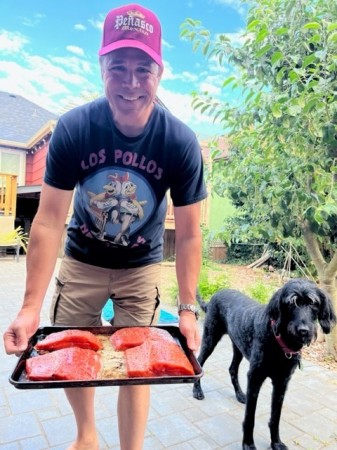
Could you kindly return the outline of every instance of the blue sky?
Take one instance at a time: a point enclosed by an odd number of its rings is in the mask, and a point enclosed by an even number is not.
[[[106,14],[111,8],[128,2],[109,0],[0,0],[0,90],[20,95],[59,115],[68,104],[79,104],[79,97],[82,92],[102,92],[102,88],[97,53],[100,46],[103,21]],[[225,33],[234,39],[238,38],[245,28],[246,20],[241,0],[144,0],[138,3],[153,10],[161,20],[163,32],[163,48],[164,72],[158,93],[160,98],[173,113],[191,127],[201,139],[214,136],[220,133],[221,129],[208,118],[192,110],[191,105],[191,91],[201,92],[206,90],[216,97],[225,98],[230,94],[221,90],[221,83],[231,74],[228,66],[219,67],[215,61],[206,61],[201,52],[193,53],[191,44],[180,38],[180,25],[188,17],[200,20],[213,34]]]

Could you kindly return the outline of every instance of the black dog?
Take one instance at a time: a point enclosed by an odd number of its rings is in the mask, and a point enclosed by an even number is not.
[[[245,415],[243,423],[243,450],[256,450],[253,435],[257,400],[260,389],[266,378],[270,377],[273,387],[270,422],[271,448],[275,450],[288,450],[287,446],[282,443],[279,434],[279,424],[283,402],[287,386],[293,373],[300,362],[302,347],[311,343],[317,336],[316,322],[320,324],[324,333],[328,334],[336,323],[336,318],[330,298],[315,283],[305,279],[294,279],[289,281],[273,295],[268,305],[261,305],[238,291],[229,289],[224,289],[214,294],[209,303],[205,303],[198,295],[198,301],[202,309],[206,314],[201,348],[198,359],[202,367],[224,334],[228,334],[231,339],[233,347],[233,357],[229,370],[232,383],[234,387],[237,400],[242,403],[246,403]],[[246,396],[239,385],[238,374],[239,366],[244,356],[250,363],[248,375]],[[204,396],[199,379],[193,386],[193,396],[200,401]]]

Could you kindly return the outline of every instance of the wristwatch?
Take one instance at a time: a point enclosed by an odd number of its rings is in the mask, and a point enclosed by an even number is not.
[[[198,308],[194,305],[190,304],[179,304],[178,307],[178,314],[179,316],[182,311],[189,311],[195,314],[197,321],[199,317],[199,312]]]

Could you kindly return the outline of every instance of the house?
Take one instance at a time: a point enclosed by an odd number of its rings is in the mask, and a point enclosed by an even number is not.
[[[42,181],[44,173],[46,155],[51,135],[57,119],[56,115],[21,96],[0,91],[0,222],[1,229],[13,229],[20,224],[25,232],[29,232],[31,222],[36,212],[40,195]],[[9,180],[16,179],[16,203],[9,209],[4,206],[9,203]]]
[[[21,226],[25,232],[29,233],[30,227],[38,206],[45,167],[45,162],[51,136],[58,117],[54,114],[20,96],[0,91],[0,216],[1,220],[1,210],[9,228]],[[168,194],[168,206],[165,224],[165,242],[164,257],[168,258],[175,253],[175,242],[173,206]],[[7,184],[7,201],[9,190],[9,181],[16,186],[16,204],[9,210],[5,210],[5,205],[1,200],[5,195],[1,196],[1,182],[3,187],[2,193]],[[202,203],[202,223],[207,225],[208,215],[208,199]],[[0,227],[4,227],[4,221],[0,222]],[[157,99],[158,103],[165,107],[161,101]]]

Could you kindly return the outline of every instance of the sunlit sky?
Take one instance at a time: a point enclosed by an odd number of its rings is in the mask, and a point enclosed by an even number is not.
[[[59,115],[68,104],[78,104],[82,92],[103,92],[97,56],[101,41],[101,33],[105,15],[112,8],[129,2],[118,2],[110,0],[0,0],[0,90],[20,95]],[[180,26],[186,18],[198,19],[212,34],[225,33],[235,40],[245,28],[246,18],[241,0],[144,0],[138,3],[156,12],[162,24],[164,73],[158,93],[159,97],[174,114],[186,123],[202,138],[214,136],[221,132],[221,128],[213,123],[208,117],[202,116],[191,108],[191,93],[207,91],[215,97],[226,99],[230,98],[230,92],[220,89],[224,79],[230,76],[230,67],[226,65],[220,67],[214,60],[207,61],[200,52],[194,53],[191,43],[180,38]]]

